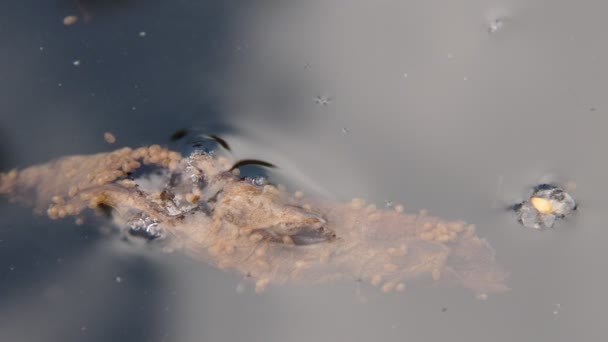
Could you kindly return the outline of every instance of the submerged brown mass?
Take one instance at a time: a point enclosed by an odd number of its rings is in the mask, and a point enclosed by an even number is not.
[[[113,152],[84,156],[69,156],[44,164],[0,175],[0,192],[15,201],[32,205],[37,212],[45,213],[52,219],[82,215],[83,211],[103,206],[113,208],[113,222],[126,229],[143,229],[163,237],[169,249],[180,249],[192,256],[223,269],[235,270],[256,280],[256,291],[262,291],[267,285],[288,283],[311,284],[343,279],[354,279],[368,282],[385,292],[402,291],[411,280],[427,278],[431,281],[460,285],[481,296],[507,290],[504,282],[507,275],[495,261],[493,251],[487,242],[477,236],[474,227],[459,221],[449,222],[421,213],[417,215],[404,214],[401,206],[381,210],[360,200],[344,203],[305,198],[300,192],[293,196],[271,185],[257,186],[234,176],[229,160],[196,153],[187,157],[156,145],[136,149],[124,148]],[[126,177],[143,166],[156,165],[156,172],[133,179]]]

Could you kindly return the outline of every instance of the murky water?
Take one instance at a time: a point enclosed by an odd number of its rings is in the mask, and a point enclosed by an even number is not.
[[[51,221],[3,201],[0,207],[0,340],[85,340],[218,341],[349,340],[560,341],[602,339],[608,280],[602,261],[607,236],[602,215],[606,206],[603,152],[608,102],[603,94],[607,80],[603,20],[604,6],[597,2],[536,1],[458,2],[427,1],[423,4],[389,1],[306,1],[297,5],[216,3],[201,1],[79,1],[48,2],[23,1],[0,6],[1,67],[0,164],[4,170],[42,162],[61,155],[107,151],[102,132],[115,132],[120,147],[168,142],[173,131],[186,127],[218,134],[231,143],[235,156],[268,160],[280,168],[271,176],[309,192],[340,200],[362,197],[382,207],[386,202],[403,203],[411,213],[426,207],[435,216],[472,222],[496,250],[498,260],[511,274],[508,283],[512,291],[480,301],[464,290],[421,285],[403,293],[386,295],[371,286],[350,282],[314,287],[279,287],[255,296],[252,283],[178,255],[163,255],[153,248],[131,245],[108,233],[103,220],[78,227],[70,221]],[[575,183],[580,212],[552,229],[540,232],[522,228],[504,206],[528,197],[531,186],[546,180]],[[85,10],[92,20],[64,27],[63,17],[73,14],[83,18]]]

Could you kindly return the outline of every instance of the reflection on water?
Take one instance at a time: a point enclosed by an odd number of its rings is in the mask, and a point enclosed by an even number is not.
[[[125,340],[370,340],[556,340],[592,339],[602,333],[608,281],[602,265],[606,238],[602,212],[606,208],[603,151],[608,103],[603,93],[607,78],[602,38],[603,4],[580,4],[540,0],[536,2],[508,1],[495,6],[472,1],[449,4],[435,0],[419,4],[389,1],[310,1],[287,5],[260,3],[245,6],[192,0],[175,3],[129,1],[130,6],[100,10],[89,24],[62,25],[63,18],[74,11],[72,2],[4,4],[1,36],[3,44],[1,89],[3,144],[3,167],[26,166],[62,155],[106,150],[101,134],[105,131],[115,132],[121,145],[139,146],[165,140],[177,128],[192,127],[227,138],[237,159],[256,158],[280,166],[270,177],[340,201],[360,196],[380,207],[387,201],[404,204],[408,213],[428,208],[434,216],[476,223],[479,235],[491,241],[500,263],[511,272],[508,284],[513,291],[479,302],[460,289],[414,289],[401,294],[381,295],[364,284],[344,282],[322,287],[281,287],[257,296],[248,286],[237,295],[238,278],[174,255],[140,259],[132,254],[123,258],[109,238],[96,235],[98,224],[81,227],[34,218],[9,203],[1,203],[0,279],[2,306],[0,333],[1,339],[22,340],[32,336],[39,340],[104,340],[102,334]],[[549,172],[578,185],[574,197],[581,203],[578,214],[541,233],[519,226],[512,212],[497,210],[495,203],[516,203]],[[149,265],[120,269],[130,259]]]

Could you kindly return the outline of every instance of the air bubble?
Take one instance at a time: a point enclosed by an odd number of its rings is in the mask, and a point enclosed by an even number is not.
[[[149,240],[153,240],[162,237],[162,230],[158,222],[146,216],[147,217],[141,217],[133,220],[128,223],[129,228],[129,232],[131,235],[138,236],[145,238]]]
[[[268,182],[267,178],[263,176],[257,176],[255,177],[246,177],[245,180],[251,184],[257,186],[261,186],[259,187],[266,185]]]

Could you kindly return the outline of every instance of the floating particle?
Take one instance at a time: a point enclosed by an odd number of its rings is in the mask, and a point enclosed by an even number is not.
[[[384,202],[385,206],[386,207],[388,208],[393,206],[394,203],[393,202],[389,200],[385,200]]]
[[[350,129],[347,127],[342,127],[341,132],[342,130],[343,135],[344,133],[345,135],[350,133]]]
[[[122,277],[118,276],[115,277],[115,282],[118,283],[122,283],[123,279]]]
[[[83,208],[113,207],[111,219],[129,234],[153,240],[157,237],[170,236],[167,252],[179,248],[198,260],[215,265],[222,269],[231,269],[256,282],[255,291],[260,292],[272,284],[309,284],[341,279],[358,279],[375,284],[386,292],[405,291],[406,282],[433,277],[440,282],[456,282],[478,294],[500,293],[509,290],[504,283],[508,274],[495,262],[494,251],[488,243],[476,236],[473,227],[464,229],[464,223],[444,221],[434,217],[405,214],[402,207],[396,205],[394,210],[369,206],[362,200],[355,200],[351,203],[312,199],[301,204],[285,194],[283,187],[267,185],[260,189],[227,172],[232,165],[240,165],[228,159],[198,154],[183,158],[180,153],[154,145],[149,147],[129,148],[86,156],[67,156],[49,163],[7,173],[0,174],[0,194],[28,203],[35,200],[37,211],[65,208],[67,203]],[[152,173],[137,178],[140,189],[125,181],[126,171],[122,168],[137,169],[146,163],[162,170],[162,174]],[[195,207],[183,199],[189,194],[199,195],[200,199]],[[201,185],[190,182],[193,175],[204,177]],[[421,233],[430,233],[430,239],[422,238]],[[165,163],[180,163],[171,169]],[[55,201],[54,196],[60,196],[66,202]],[[424,231],[427,222],[432,230]]]
[[[493,34],[497,32],[503,28],[504,26],[504,20],[499,18],[491,21],[489,26],[488,28],[488,32],[491,34]]]
[[[69,15],[63,18],[63,24],[66,26],[70,26],[78,22],[78,17],[74,15]]]
[[[140,31],[138,35],[140,36],[138,37],[144,37],[148,34],[144,31]]]
[[[512,207],[517,213],[518,222],[527,228],[540,229],[551,228],[558,219],[562,219],[572,214],[577,208],[576,202],[572,196],[563,189],[553,185],[547,184],[540,184],[534,188],[533,192],[529,199]]]
[[[558,316],[560,312],[562,307],[561,304],[558,303],[554,305],[553,316],[556,317]]]
[[[114,144],[116,142],[116,138],[113,134],[109,132],[105,132],[104,135],[104,140],[108,143],[110,144]]]
[[[321,106],[326,106],[330,104],[331,104],[332,100],[330,97],[319,95],[320,96],[316,96],[314,100],[316,104],[320,105]]]
[[[408,73],[403,73],[403,78],[408,78]]]
[[[71,63],[75,66],[80,66],[81,62],[80,60],[76,60]]]

